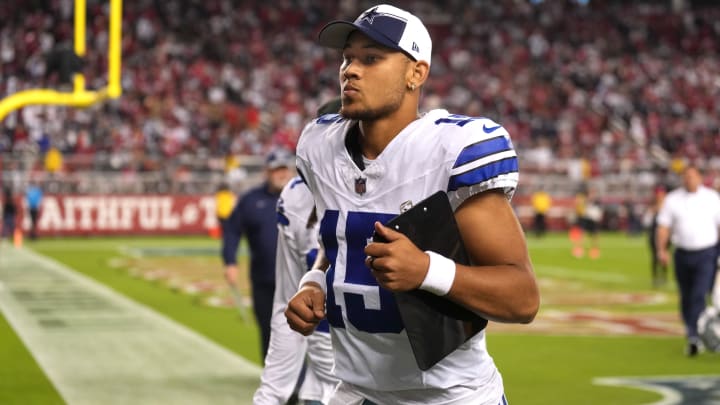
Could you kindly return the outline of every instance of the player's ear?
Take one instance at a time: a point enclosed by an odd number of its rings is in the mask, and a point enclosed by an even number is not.
[[[411,61],[409,68],[408,75],[408,82],[407,84],[410,89],[418,88],[424,84],[428,77],[429,71],[429,64],[425,61]]]

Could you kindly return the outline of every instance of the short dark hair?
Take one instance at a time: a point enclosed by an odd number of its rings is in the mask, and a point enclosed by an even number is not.
[[[693,169],[702,175],[703,173],[703,171],[700,166],[695,163],[691,163],[693,162],[689,163],[683,168],[682,173],[684,173],[688,171],[689,170],[693,170]]]

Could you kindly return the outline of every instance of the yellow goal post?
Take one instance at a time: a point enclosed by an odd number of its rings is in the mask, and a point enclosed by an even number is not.
[[[64,92],[51,89],[41,88],[24,90],[10,95],[0,101],[0,122],[2,122],[8,114],[27,105],[63,105],[77,107],[86,107],[109,98],[118,98],[121,94],[121,58],[122,0],[110,0],[108,55],[108,79],[106,87],[98,90],[87,90],[85,86],[85,76],[81,73],[75,73],[73,77],[73,89],[69,92]],[[75,0],[74,8],[74,53],[81,58],[86,55],[86,0]]]

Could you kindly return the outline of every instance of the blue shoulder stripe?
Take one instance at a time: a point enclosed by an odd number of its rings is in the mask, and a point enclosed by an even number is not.
[[[448,191],[454,191],[462,187],[470,186],[484,182],[500,175],[516,172],[519,170],[517,157],[511,157],[491,162],[485,165],[474,168],[466,172],[451,176],[448,185]]]
[[[344,119],[343,118],[340,114],[326,114],[317,118],[316,123],[319,124],[330,124],[338,122]]]
[[[500,136],[481,141],[467,146],[461,151],[456,160],[453,168],[456,168],[465,164],[482,158],[492,154],[504,151],[511,150],[512,146],[508,139],[504,136]]]
[[[290,222],[288,217],[282,212],[279,209],[277,212],[277,223],[278,223],[284,226],[288,226]]]
[[[299,184],[305,183],[304,179],[303,178],[299,176],[292,179],[289,187],[292,189]]]

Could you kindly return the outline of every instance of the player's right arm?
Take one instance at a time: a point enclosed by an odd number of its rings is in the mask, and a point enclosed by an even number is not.
[[[669,264],[670,257],[668,249],[668,242],[670,238],[670,228],[666,226],[658,224],[655,237],[656,239],[657,254],[657,258],[661,265],[665,266]]]
[[[292,329],[304,335],[310,335],[315,329],[320,321],[325,318],[325,307],[326,291],[325,272],[330,264],[321,243],[314,265],[305,277],[301,280],[298,292],[290,299],[285,313],[288,323]],[[308,152],[315,150],[313,144],[322,143],[332,136],[344,133],[344,129],[339,124],[344,120],[337,114],[328,114],[310,122],[303,130],[297,146],[297,170],[313,194],[317,191],[316,179],[307,156]],[[316,205],[320,217],[323,209]],[[317,205],[319,200],[315,199]]]
[[[324,277],[325,277],[325,270],[329,267],[329,262],[325,256],[324,249],[320,246],[315,263],[312,268],[308,273],[314,275],[303,277],[299,290],[289,301],[285,314],[288,323],[292,329],[306,336],[311,334],[315,329],[320,321],[325,318],[325,305],[326,289]]]
[[[253,405],[274,405],[285,404],[290,397],[304,363],[308,342],[305,337],[290,329],[284,314],[288,301],[297,291],[300,278],[307,270],[309,257],[315,257],[312,252],[316,251],[317,240],[316,229],[308,226],[306,220],[312,208],[312,199],[307,194],[300,192],[302,188],[295,178],[284,187],[277,204],[278,231],[276,257],[276,284],[273,301],[269,347],[265,360],[265,364],[261,377],[260,385],[253,396]]]

